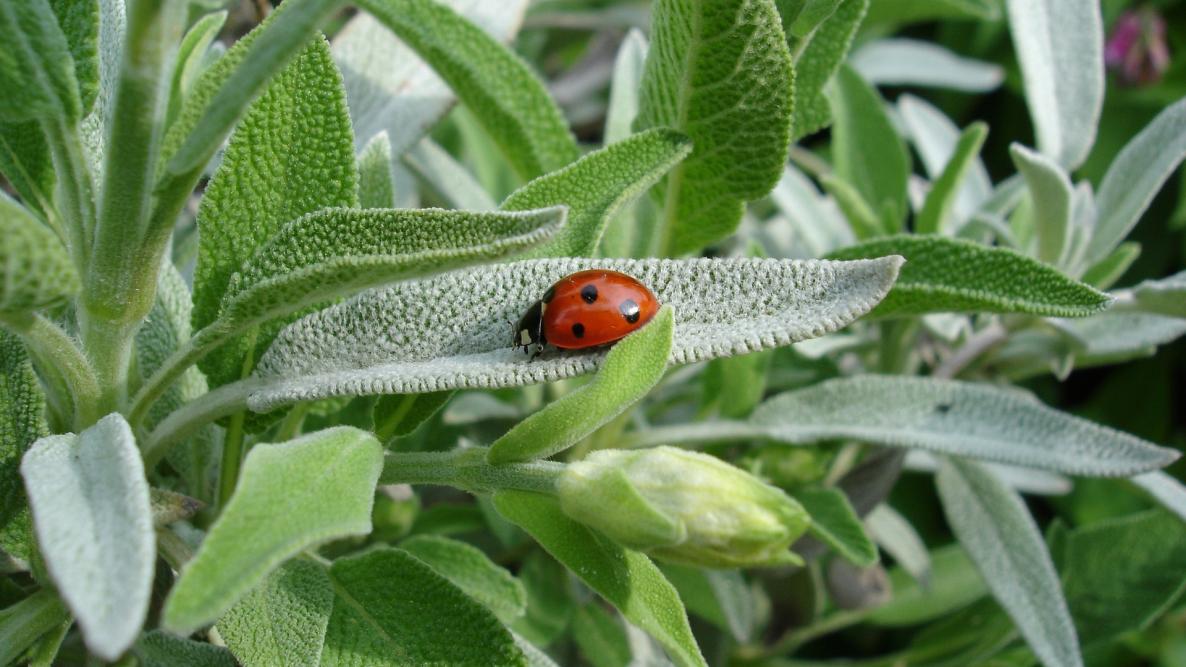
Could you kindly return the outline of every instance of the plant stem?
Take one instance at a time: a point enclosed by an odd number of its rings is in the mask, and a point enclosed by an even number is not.
[[[380,484],[427,484],[453,486],[474,493],[484,493],[502,489],[515,489],[553,494],[556,478],[564,468],[564,464],[550,461],[538,461],[494,465],[486,462],[487,448],[467,448],[444,452],[386,453]]]
[[[206,424],[218,419],[245,410],[248,395],[262,384],[259,380],[251,378],[222,386],[201,396],[195,400],[187,403],[164,419],[153,432],[143,439],[142,454],[146,470],[151,470],[164,457],[170,446],[184,439]]]
[[[56,395],[52,399],[61,406],[71,405],[73,409],[73,420],[75,428],[81,430],[99,419],[100,389],[94,372],[89,362],[72,337],[55,324],[37,313],[20,317],[9,314],[0,319],[20,337],[37,363],[58,378],[59,382],[47,382],[48,389]]]
[[[135,427],[141,423],[156,400],[190,367],[212,350],[229,338],[231,334],[221,330],[217,322],[199,331],[192,337],[183,343],[166,359],[152,376],[143,383],[132,400],[128,413],[128,421]]]
[[[223,509],[235,490],[240,469],[243,458],[244,438],[244,426],[246,418],[246,411],[239,411],[232,416],[228,426],[223,446],[219,472],[218,507]]]
[[[997,320],[995,320],[984,329],[970,337],[963,346],[941,363],[932,373],[933,377],[944,379],[953,379],[961,373],[974,361],[989,350],[1004,341],[1010,332]]]
[[[61,217],[65,233],[65,241],[79,275],[85,276],[89,265],[90,249],[90,238],[94,224],[94,196],[92,178],[87,161],[84,155],[76,127],[69,126],[59,119],[43,120],[41,125],[50,148],[57,177],[57,199],[61,204],[58,212]]]
[[[918,327],[918,320],[892,320],[880,322],[880,334],[879,371],[888,374],[906,374],[910,365],[913,339]]]
[[[293,439],[299,435],[303,426],[305,418],[313,405],[313,401],[306,401],[293,406],[284,417],[277,429],[276,439],[275,442],[282,442]],[[380,438],[381,443],[385,441]]]
[[[681,446],[692,448],[712,443],[760,439],[768,437],[766,432],[745,422],[722,420],[670,426],[659,426],[644,430],[627,433],[618,439],[616,446],[622,449],[630,449],[677,443]]]

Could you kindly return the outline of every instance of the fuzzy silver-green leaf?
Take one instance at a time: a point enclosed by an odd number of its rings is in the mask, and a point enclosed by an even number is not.
[[[792,129],[792,139],[796,141],[828,126],[832,119],[831,108],[823,93],[825,87],[845,59],[853,40],[870,4],[870,0],[843,0],[829,18],[819,25],[795,60],[795,96]]]
[[[56,119],[74,123],[81,116],[81,102],[69,44],[48,0],[22,0],[0,3],[0,88],[4,93],[0,98],[0,121],[9,122]]]
[[[47,227],[11,198],[0,191],[0,235],[4,240],[0,248],[0,273],[3,277],[0,287],[0,312],[27,312],[53,304],[77,292],[81,286],[78,275],[61,240]]]
[[[333,587],[323,566],[306,559],[298,558],[289,561],[277,569],[222,616],[217,625],[218,632],[232,652],[244,665],[317,665],[320,658],[334,598]]]
[[[27,561],[32,554],[31,524],[27,498],[19,472],[21,458],[34,442],[48,433],[45,418],[45,399],[24,346],[17,337],[6,330],[0,328],[0,550]]]

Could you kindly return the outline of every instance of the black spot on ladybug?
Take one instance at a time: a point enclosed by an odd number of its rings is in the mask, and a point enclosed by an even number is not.
[[[542,302],[547,303],[551,301],[555,294],[555,286],[552,286],[546,291],[541,300]]]
[[[631,324],[637,323],[640,317],[640,309],[637,303],[630,299],[625,299],[619,306],[619,310],[627,322]]]
[[[597,300],[598,296],[598,291],[596,286],[592,284],[588,284],[581,288],[580,294],[582,298],[586,303],[591,304]]]
[[[581,323],[574,323],[571,328],[573,334],[577,339],[583,338],[585,331],[585,326]]]
[[[941,403],[937,405],[934,410],[940,414],[947,414],[952,407],[952,405],[948,403]]]

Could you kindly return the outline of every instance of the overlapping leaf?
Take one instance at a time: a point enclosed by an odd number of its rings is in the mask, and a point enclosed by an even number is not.
[[[398,546],[424,562],[468,595],[485,606],[504,623],[509,623],[524,614],[526,603],[526,593],[521,583],[502,567],[494,563],[481,550],[467,543],[440,536],[428,535],[418,535],[401,542]]]
[[[273,572],[218,620],[217,630],[233,654],[245,665],[317,665],[323,649],[325,636],[334,601],[333,587],[324,567],[311,561],[297,558],[286,563]]]
[[[47,434],[44,411],[45,399],[23,345],[15,336],[4,329],[0,329],[0,550],[22,559],[29,559],[32,553],[31,526],[27,499],[20,476],[19,469],[22,457],[35,440]]]
[[[71,125],[81,117],[81,102],[70,47],[48,0],[25,0],[21,2],[7,2],[0,6],[0,89],[6,92],[0,99],[0,121],[12,123],[35,120],[60,119]]]
[[[18,203],[0,192],[0,235],[5,240],[0,249],[0,272],[6,277],[0,288],[0,312],[21,312],[35,310],[52,304],[79,291],[80,283],[76,270],[59,238]]]
[[[1004,81],[1004,70],[998,65],[962,57],[935,43],[905,38],[887,38],[865,44],[851,55],[851,65],[872,85],[935,87],[960,91],[986,93],[998,87]]]
[[[1136,286],[1132,291],[1137,304],[1143,311],[1177,317],[1186,318],[1186,270],[1169,277],[1158,280],[1147,280]]]
[[[832,113],[828,102],[823,93],[825,86],[832,78],[847,55],[853,39],[870,5],[869,0],[842,0],[833,14],[817,28],[806,45],[795,58],[795,96],[792,127],[792,139],[796,140],[825,128],[831,123]]]
[[[605,351],[548,352],[533,361],[512,349],[510,321],[514,321],[557,280],[579,269],[606,268],[629,273],[649,286],[662,304],[673,307],[676,327],[669,362],[686,363],[789,344],[838,329],[868,311],[885,294],[898,272],[898,257],[851,263],[767,259],[617,260],[573,259],[533,260],[483,267],[371,291],[296,322],[282,333],[258,366],[263,385],[248,401],[253,410],[266,410],[292,401],[337,395],[385,393],[416,393],[468,387],[514,386],[560,379],[594,371],[604,357]]]
[[[1067,252],[1070,241],[1072,217],[1072,186],[1067,174],[1052,159],[1014,143],[1010,149],[1012,159],[1020,174],[1025,178],[1033,206],[1037,240],[1038,258],[1047,264],[1058,265]]]
[[[878,553],[876,547],[865,532],[858,516],[842,492],[833,488],[823,489],[803,489],[795,494],[795,499],[799,501],[811,516],[809,530],[811,535],[826,544],[843,558],[860,567],[870,567],[878,561]]]
[[[977,164],[977,156],[989,130],[984,123],[978,122],[970,125],[961,133],[958,140],[952,150],[950,158],[942,171],[935,180],[915,223],[915,232],[920,234],[931,233],[948,233],[954,230],[952,218],[959,195],[963,193],[964,182]]]

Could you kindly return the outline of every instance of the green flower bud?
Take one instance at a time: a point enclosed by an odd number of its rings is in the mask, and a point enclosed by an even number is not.
[[[779,489],[714,457],[677,448],[663,446],[639,451],[607,450],[595,452],[582,461],[568,465],[558,479],[557,488],[561,506],[566,514],[624,545],[666,561],[709,567],[738,567],[803,562],[787,548],[808,528],[809,515],[798,503]]]

